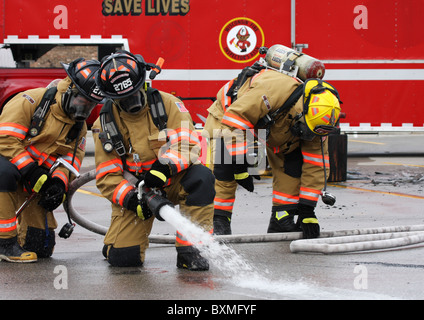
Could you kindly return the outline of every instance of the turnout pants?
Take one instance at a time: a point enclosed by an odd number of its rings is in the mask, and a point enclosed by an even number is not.
[[[215,182],[215,190],[216,194],[214,200],[214,216],[222,216],[231,218],[236,197],[236,192],[238,185],[234,178],[234,166],[232,165],[231,158],[226,151],[221,139],[211,139],[210,147],[211,149],[211,164],[210,166],[214,173],[216,179]]]
[[[0,193],[0,239],[9,239],[17,236],[19,244],[27,250],[36,252],[39,257],[51,256],[55,244],[54,237],[54,231],[57,227],[57,222],[52,212],[48,212],[37,204],[41,197],[36,196],[28,206],[24,210],[17,219],[15,214],[18,209],[30,195],[25,189],[21,181],[21,176],[16,166],[10,163],[7,159],[0,157]]]
[[[164,188],[168,199],[176,205],[178,205],[181,213],[194,223],[198,225],[206,231],[211,233],[213,226],[213,200],[215,195],[214,186],[214,178],[210,170],[206,167],[202,165],[194,165],[189,168],[172,177],[172,184]],[[145,259],[145,252],[149,245],[148,237],[150,234],[155,218],[152,217],[144,221],[137,217],[134,212],[125,209],[115,204],[112,204],[112,213],[111,224],[106,235],[104,240],[105,250],[104,254],[113,266],[138,266],[142,265]],[[176,247],[191,246],[191,243],[180,233],[176,229]]]

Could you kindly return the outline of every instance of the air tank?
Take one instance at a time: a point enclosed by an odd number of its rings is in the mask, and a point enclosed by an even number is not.
[[[268,66],[281,71],[285,71],[289,73],[295,71],[295,67],[298,67],[296,76],[304,81],[310,78],[316,78],[323,79],[325,72],[325,66],[321,61],[303,53],[298,52],[292,49],[282,45],[276,44],[267,49],[263,48],[266,53],[265,60]]]

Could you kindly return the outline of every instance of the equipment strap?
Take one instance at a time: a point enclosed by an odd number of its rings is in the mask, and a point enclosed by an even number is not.
[[[115,150],[122,160],[124,167],[126,163],[124,157],[127,152],[123,140],[123,136],[119,131],[113,113],[113,100],[108,99],[100,111],[100,121],[103,132],[99,136],[105,151],[108,152]],[[166,128],[168,119],[161,95],[157,89],[147,87],[147,97],[150,108],[150,111],[155,125],[160,131]]]
[[[260,128],[265,128],[269,129],[270,126],[274,124],[277,117],[285,111],[291,109],[303,94],[304,85],[302,84],[296,88],[282,106],[270,114],[268,114],[263,117],[257,122],[256,126]]]
[[[147,97],[150,108],[151,114],[155,125],[160,131],[166,128],[168,119],[161,95],[160,94],[158,90],[150,87],[148,87],[147,90]]]
[[[37,106],[32,118],[30,127],[28,133],[31,137],[35,137],[40,133],[42,128],[44,124],[44,119],[46,115],[50,108],[50,105],[56,102],[55,97],[57,91],[57,87],[52,87],[47,89],[43,96],[43,97],[39,105]]]

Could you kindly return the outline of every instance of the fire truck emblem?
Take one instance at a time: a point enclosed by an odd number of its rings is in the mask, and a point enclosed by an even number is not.
[[[222,53],[229,59],[238,63],[245,63],[254,60],[259,54],[259,48],[264,45],[265,40],[264,38],[264,34],[260,26],[254,21],[248,18],[240,17],[227,22],[221,30],[219,37],[219,43]]]

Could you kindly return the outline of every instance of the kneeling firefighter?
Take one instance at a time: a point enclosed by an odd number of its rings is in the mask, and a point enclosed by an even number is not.
[[[55,231],[57,223],[52,212],[63,202],[70,180],[78,173],[84,156],[87,128],[85,122],[93,109],[102,99],[95,83],[94,76],[100,66],[99,61],[80,58],[68,64],[62,64],[68,76],[49,89],[43,88],[32,89],[18,94],[6,104],[0,117],[0,205],[0,259],[12,262],[34,262],[39,257],[48,257],[52,255],[55,244]],[[54,169],[59,160],[63,160],[65,164]]]
[[[315,208],[320,195],[325,193],[326,180],[329,172],[328,141],[325,136],[338,130],[337,126],[341,109],[338,93],[333,86],[318,78],[301,80],[281,69],[274,68],[261,59],[251,67],[245,68],[240,75],[223,86],[217,94],[217,99],[208,110],[209,114],[205,126],[204,134],[212,138],[213,162],[213,170],[216,180],[216,190],[214,218],[214,234],[231,234],[231,220],[237,184],[251,192],[255,189],[249,167],[254,164],[250,156],[252,152],[249,148],[256,139],[266,146],[266,152],[272,172],[273,182],[272,212],[267,232],[282,232],[303,231],[304,238],[314,238],[319,236],[320,230],[315,212]],[[272,49],[280,49],[281,45],[275,45]],[[298,215],[297,223],[294,222],[294,215]],[[287,59],[291,63],[295,60]],[[296,54],[295,59],[300,55]]]
[[[139,198],[137,191],[137,184],[143,181],[144,188],[159,190],[168,202],[179,206],[181,213],[208,232],[212,230],[214,187],[214,177],[211,171],[199,162],[200,144],[190,115],[180,100],[170,94],[148,87],[145,82],[147,70],[155,70],[160,72],[160,67],[145,62],[141,55],[134,55],[126,51],[119,51],[104,58],[96,81],[103,94],[109,98],[101,110],[99,119],[95,122],[92,130],[95,143],[96,181],[97,187],[105,197],[111,201],[112,209],[111,225],[105,237],[103,254],[112,266],[141,266],[145,259],[145,253],[149,243],[148,239],[157,210],[151,208],[148,197]],[[192,244],[177,231],[176,241],[177,259],[177,267],[193,270],[208,270],[209,266],[208,262]],[[128,171],[137,178],[138,183],[132,183],[124,173]]]

